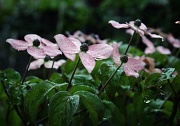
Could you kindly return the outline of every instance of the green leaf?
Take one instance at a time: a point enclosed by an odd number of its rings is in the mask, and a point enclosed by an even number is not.
[[[74,93],[77,94],[81,97],[80,98],[81,102],[83,103],[86,108],[87,108],[90,115],[90,118],[94,126],[97,126],[99,121],[102,120],[104,113],[103,115],[104,111],[103,113],[104,109],[104,106],[102,101],[97,95],[90,93],[92,92],[84,91],[78,91]]]
[[[160,81],[160,82],[166,80],[167,80],[173,77],[172,75],[175,70],[175,68],[163,68],[163,70],[161,74]]]
[[[68,126],[73,119],[73,115],[74,115],[79,105],[79,95],[75,95],[71,96],[67,91],[60,91],[54,95],[50,101],[49,106],[49,125],[52,126]]]
[[[148,87],[153,85],[157,85],[159,81],[159,79],[161,76],[161,74],[159,73],[152,73],[154,74],[150,74],[145,80],[145,87]]]
[[[63,83],[68,81],[68,77],[63,74],[58,73],[54,72],[56,73],[52,73],[49,80],[53,82],[59,83]]]
[[[76,85],[72,87],[69,89],[69,91],[72,95],[73,94],[78,91],[87,91],[95,94],[96,93],[94,89],[91,87],[84,85]]]
[[[110,101],[103,100],[103,103],[105,108],[103,120],[109,120],[113,115],[116,109],[116,106]]]
[[[36,85],[32,88],[30,90],[25,97],[24,102],[25,110],[27,114],[27,115],[30,120],[29,120],[32,125],[35,125],[36,121],[37,113],[38,113],[38,109],[40,105],[44,100],[45,99],[47,94],[55,87],[53,86],[49,83],[45,81],[42,82]]]
[[[25,82],[34,83],[40,83],[42,80],[39,78],[35,76],[28,76],[27,78],[26,76]]]
[[[6,69],[4,72],[4,81],[6,86],[7,84],[10,85],[16,85],[20,84],[21,80],[21,75],[16,71],[12,69]]]
[[[180,90],[180,72],[179,75],[178,73],[174,79],[173,78],[172,85],[176,93],[178,93]]]

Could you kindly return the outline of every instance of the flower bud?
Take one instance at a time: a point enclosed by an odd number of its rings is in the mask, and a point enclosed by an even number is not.
[[[140,19],[136,19],[134,22],[134,25],[138,27],[141,26],[141,20]]]
[[[86,43],[82,43],[80,47],[80,50],[83,52],[87,52],[88,50],[88,44]]]
[[[33,46],[38,47],[40,45],[40,41],[37,39],[36,38],[33,42]]]
[[[126,55],[124,55],[120,57],[121,62],[123,63],[127,63],[128,61],[128,56]]]

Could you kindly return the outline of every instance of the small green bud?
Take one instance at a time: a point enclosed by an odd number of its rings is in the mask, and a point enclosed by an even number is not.
[[[83,52],[87,52],[88,50],[88,44],[86,43],[82,43],[80,47],[80,50]]]
[[[33,42],[33,46],[38,47],[40,45],[40,41],[37,39],[36,38]]]
[[[128,56],[126,55],[124,55],[120,57],[121,62],[123,63],[127,63],[128,61]]]
[[[136,19],[134,23],[134,25],[138,27],[141,26],[141,20],[140,19]]]

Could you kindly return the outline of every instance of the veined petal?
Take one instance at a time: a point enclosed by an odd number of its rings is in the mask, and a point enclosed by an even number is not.
[[[72,61],[75,61],[76,55],[77,54],[71,53],[64,53],[65,56]]]
[[[54,37],[57,42],[58,46],[59,46],[61,51],[64,53],[70,53],[68,54],[73,53],[79,53],[80,52],[80,48],[79,48],[69,39],[65,36],[61,34],[57,34],[59,35],[55,35]]]
[[[118,44],[115,42],[114,41],[112,45],[113,49],[112,55],[114,63],[118,66],[120,65],[120,57],[121,55],[119,53]]]
[[[43,50],[36,47],[28,47],[27,52],[36,59],[44,59],[46,55]]]
[[[81,44],[81,42],[77,39],[73,37],[69,37],[70,40],[75,44],[77,48],[80,48]]]
[[[11,46],[17,50],[26,50],[28,47],[28,43],[24,41],[20,40],[11,39],[7,39],[6,42],[9,42],[7,43],[11,44]]]
[[[130,27],[126,24],[121,24],[113,20],[111,20],[107,23],[109,23],[114,27],[118,29],[122,28],[126,28]]]
[[[106,44],[95,44],[90,46],[89,47],[89,48],[87,52],[89,55],[90,55],[94,58],[101,59],[107,59],[112,53],[113,49],[110,45]]]
[[[45,59],[40,59],[36,60],[30,63],[29,69],[27,70],[33,70],[37,69],[41,67],[42,64],[43,66],[44,60]]]
[[[54,57],[58,55],[62,54],[62,53],[59,49],[48,46],[43,46],[41,47],[45,53],[46,54],[51,57]]]
[[[95,61],[93,57],[92,57],[88,54],[84,52],[80,52],[79,55],[82,62],[82,63],[87,70],[89,74],[90,73],[91,73],[95,66]]]
[[[32,44],[34,40],[38,40],[37,39],[41,42],[41,37],[35,34],[28,34],[23,38],[30,44]]]
[[[42,38],[42,43],[46,46],[50,46],[50,47],[55,49],[59,49],[58,45],[54,43],[53,43],[50,41],[46,39]]]
[[[164,46],[159,46],[156,48],[157,50],[158,51],[162,54],[171,54],[171,51],[167,48],[162,47]]]
[[[125,74],[128,76],[133,76],[137,78],[139,77],[139,74],[134,70],[126,64],[123,65],[123,66]]]
[[[139,71],[143,69],[145,65],[145,63],[141,61],[134,58],[128,58],[128,62],[126,63],[126,67],[127,65],[130,69],[131,68],[136,71]]]

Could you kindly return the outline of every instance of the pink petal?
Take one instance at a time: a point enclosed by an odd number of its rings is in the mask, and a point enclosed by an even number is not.
[[[153,47],[147,47],[144,52],[146,54],[151,54],[155,52],[157,50]]]
[[[72,61],[75,61],[76,55],[77,54],[71,53],[64,53],[65,56]]]
[[[135,26],[133,25],[135,24],[127,24],[131,29],[137,32],[139,33],[137,34],[141,34],[139,35],[143,36],[145,32],[139,28]]]
[[[95,44],[90,46],[89,47],[89,48],[87,52],[89,55],[90,55],[94,58],[101,59],[107,59],[112,53],[113,49],[110,45],[106,44]]]
[[[152,38],[158,38],[162,39],[163,42],[164,40],[164,38],[162,36],[154,34],[148,33],[148,35]]]
[[[9,43],[10,44],[11,44],[12,47],[19,51],[20,50],[26,50],[28,47],[28,43],[24,41],[12,39],[8,39],[5,41]]]
[[[91,73],[95,66],[95,62],[94,58],[89,55],[88,54],[84,52],[80,52],[79,55],[82,62],[82,63],[87,70],[89,72],[87,73]]]
[[[65,60],[58,60],[60,61],[55,61],[53,67],[53,68],[57,69],[65,63]],[[44,66],[47,68],[52,68],[53,61],[48,61],[44,63]]]
[[[118,29],[122,28],[126,28],[130,27],[126,24],[121,24],[113,20],[111,20],[107,23],[109,23],[114,27]]]
[[[172,34],[168,34],[167,36],[167,40],[176,48],[180,48],[180,40],[179,40],[175,38],[174,37]]]
[[[50,41],[46,39],[42,38],[42,43],[46,45],[44,46],[50,46],[50,47],[55,49],[59,49],[58,45],[53,43]]]
[[[180,24],[180,21],[177,21],[174,23],[179,24]]]
[[[61,51],[64,53],[79,53],[80,49],[81,48],[79,48],[69,39],[63,35],[61,34],[57,34],[59,35],[55,35],[54,37],[57,42],[58,46],[59,46]]]
[[[46,55],[51,56],[49,57],[54,57],[58,55],[62,54],[62,53],[59,49],[48,46],[43,46],[40,48],[42,48]]]
[[[80,48],[81,44],[81,42],[77,39],[73,37],[69,37],[70,40],[75,44],[77,48]]]
[[[33,70],[37,69],[41,67],[42,64],[43,66],[44,60],[45,59],[40,59],[36,60],[30,63],[29,69],[27,70]]]
[[[162,54],[171,54],[171,51],[167,48],[162,47],[164,46],[159,46],[156,48],[157,50],[158,51]]]
[[[128,76],[133,76],[137,78],[139,77],[139,74],[132,69],[132,68],[125,64],[123,66],[125,74]]]
[[[141,61],[134,58],[128,58],[128,62],[125,64],[134,70],[139,71],[143,69],[145,65],[145,63]]]
[[[154,47],[153,43],[147,38],[148,37],[142,36],[142,41],[146,46],[150,48],[154,48]]]
[[[112,55],[114,63],[118,66],[120,65],[120,59],[121,55],[119,53],[118,44],[115,42],[114,41],[112,45],[113,49]]]
[[[37,39],[41,42],[41,37],[35,34],[29,34],[25,36],[24,39],[30,44],[32,44],[33,41]]]
[[[44,59],[46,55],[43,50],[36,47],[29,47],[27,50],[28,53],[36,59]]]

